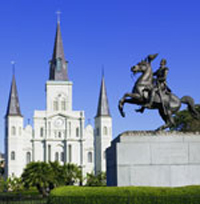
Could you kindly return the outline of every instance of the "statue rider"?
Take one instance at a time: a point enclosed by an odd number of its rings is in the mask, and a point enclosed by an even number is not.
[[[165,94],[169,95],[171,93],[171,89],[167,86],[167,82],[166,82],[168,71],[169,70],[166,66],[167,62],[166,59],[162,59],[160,63],[160,65],[159,69],[155,72],[154,71],[153,76],[156,76],[155,82],[156,84],[155,89],[154,87],[150,95],[150,100],[149,104],[146,105],[149,107],[151,107],[155,94],[156,91],[158,91],[161,101],[162,104],[165,112],[166,112],[166,104],[165,106],[163,98]]]
[[[169,69],[165,66],[167,62],[166,59],[162,59],[160,63],[160,67],[157,71],[152,74],[157,77],[156,79],[157,87],[161,89],[161,91],[167,93],[165,94],[171,93],[171,89],[167,86],[166,78],[167,78],[168,71]]]
[[[154,81],[155,85],[154,83],[153,89],[149,92],[149,102],[141,107],[142,108],[135,111],[139,112],[143,112],[145,108],[151,108],[155,95],[155,94],[157,91],[159,95],[161,100],[161,103],[163,107],[165,114],[167,108],[165,103],[164,105],[164,100],[163,100],[165,95],[170,95],[171,91],[171,90],[167,85],[166,79],[167,79],[168,70],[169,70],[166,66],[167,61],[165,60],[167,59],[162,59],[160,63],[160,65],[159,69],[155,72],[154,71],[153,76],[157,76],[156,77]]]

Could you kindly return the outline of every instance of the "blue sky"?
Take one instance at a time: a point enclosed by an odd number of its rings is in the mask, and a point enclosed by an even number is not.
[[[153,71],[157,69],[162,58],[167,58],[169,70],[168,80],[169,86],[177,96],[190,95],[195,99],[196,103],[200,103],[199,87],[200,69],[200,1],[161,0],[154,0],[106,0],[72,0],[8,0],[1,1],[0,12],[0,68],[1,72],[0,77],[0,150],[4,151],[4,118],[6,111],[12,76],[11,60],[16,60],[16,77],[21,109],[26,126],[29,117],[32,122],[33,111],[45,109],[45,83],[48,78],[49,72],[48,62],[52,56],[56,25],[56,11],[61,10],[61,30],[64,44],[65,56],[69,63],[69,77],[73,82],[73,106],[75,110],[85,110],[86,122],[90,119],[92,124],[96,112],[100,86],[102,65],[104,67],[107,90],[111,112],[113,119],[113,137],[126,130],[152,130],[163,124],[157,111],[146,111],[143,115],[134,112],[135,106],[125,105],[126,118],[121,118],[117,108],[118,101],[125,92],[130,92],[136,79],[131,79],[130,67],[138,62],[149,54],[159,53],[158,58],[152,63]]]

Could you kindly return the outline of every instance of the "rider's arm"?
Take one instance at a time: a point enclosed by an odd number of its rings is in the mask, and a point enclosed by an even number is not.
[[[154,72],[153,75],[154,76],[158,75],[158,70]]]
[[[160,81],[166,81],[168,72],[168,68],[166,68],[163,72],[162,76],[160,77],[159,78]]]

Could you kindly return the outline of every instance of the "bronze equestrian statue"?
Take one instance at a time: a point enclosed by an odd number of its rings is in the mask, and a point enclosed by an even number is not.
[[[189,110],[193,117],[199,119],[199,113],[195,110],[195,106],[193,98],[189,96],[184,96],[180,99],[170,91],[172,90],[167,86],[167,78],[168,68],[165,66],[167,62],[165,59],[162,59],[160,65],[159,69],[154,73],[152,71],[151,62],[157,57],[157,53],[153,55],[149,55],[145,60],[143,60],[136,65],[131,68],[132,73],[135,74],[140,72],[142,73],[136,82],[131,93],[126,93],[119,102],[119,110],[122,116],[125,117],[125,112],[124,114],[123,107],[125,103],[141,105],[141,108],[136,110],[136,112],[144,112],[145,108],[152,109],[158,109],[160,115],[165,122],[165,124],[155,130],[163,130],[170,127],[174,125],[174,121],[173,114],[179,111],[180,107],[181,107],[181,103],[187,104]],[[156,78],[152,77],[156,75]]]

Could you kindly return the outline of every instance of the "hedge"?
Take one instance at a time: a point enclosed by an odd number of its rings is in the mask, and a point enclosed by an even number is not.
[[[24,189],[19,191],[12,191],[4,192],[0,192],[0,197],[5,196],[3,197],[8,196],[38,196],[40,195],[37,190],[36,188],[32,188],[28,189]]]
[[[70,187],[64,186],[66,187],[60,187],[53,190],[50,195],[48,202],[48,204],[108,204],[161,204],[165,203],[172,204],[200,204],[200,186],[192,186],[171,188],[169,187],[82,187],[74,186]]]

